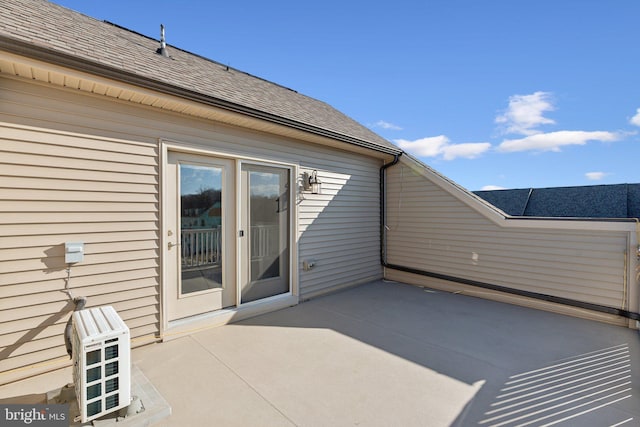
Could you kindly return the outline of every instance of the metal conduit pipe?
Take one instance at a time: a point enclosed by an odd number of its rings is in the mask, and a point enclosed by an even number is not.
[[[78,297],[74,297],[70,288],[71,274],[71,268],[72,264],[70,262],[67,267],[67,276],[65,280],[65,287],[63,292],[65,292],[74,305],[74,312],[82,310],[85,306],[87,302],[87,298],[83,296]],[[73,345],[72,340],[73,318],[73,313],[69,317],[65,327],[64,336],[65,347],[68,354],[71,359],[72,357],[72,351]]]
[[[64,338],[66,350],[70,358],[72,357],[72,350],[73,346],[72,341],[72,319],[73,315],[71,315],[67,321],[64,334]],[[86,297],[77,297],[72,299],[75,305],[74,312],[82,310],[85,306],[87,301]]]

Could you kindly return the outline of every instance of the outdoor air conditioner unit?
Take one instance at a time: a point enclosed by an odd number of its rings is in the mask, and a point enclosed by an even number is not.
[[[131,399],[130,331],[112,306],[103,306],[74,312],[72,337],[73,347],[72,355],[73,363],[73,380],[82,423],[90,421],[112,412],[128,406]]]

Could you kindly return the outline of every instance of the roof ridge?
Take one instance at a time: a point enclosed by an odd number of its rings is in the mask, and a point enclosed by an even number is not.
[[[323,136],[387,153],[397,153],[402,151],[390,142],[328,103],[285,86],[178,47],[170,45],[171,60],[157,53],[162,41],[106,20],[100,19],[45,0],[1,0],[10,6],[0,22],[0,48],[16,53],[119,80],[204,103],[251,115]]]
[[[244,74],[252,78],[256,78],[265,82],[293,92],[299,94],[297,90],[291,88],[256,75],[247,72],[202,55],[184,49],[167,43],[167,47],[184,53],[191,56],[199,58],[222,67],[227,71],[232,70],[236,72]],[[110,25],[114,27],[145,38],[159,43],[162,41],[126,27],[107,20],[102,20],[103,23]]]
[[[574,185],[555,186],[539,187],[528,187],[508,188],[504,188],[492,190],[476,190],[472,192],[487,192],[504,191],[508,191],[545,190],[565,189],[576,188],[589,188],[602,187],[625,186],[635,186],[640,185],[640,181],[639,183],[622,182],[624,183],[600,184]]]

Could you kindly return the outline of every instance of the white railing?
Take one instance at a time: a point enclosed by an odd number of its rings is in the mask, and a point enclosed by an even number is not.
[[[199,229],[183,229],[181,232],[181,245],[182,267],[184,269],[219,265],[221,260],[221,226],[213,228]],[[251,251],[251,259],[254,260],[264,258],[278,253],[280,244],[279,225],[259,225],[250,227]]]
[[[277,254],[278,254],[280,250],[279,225],[260,225],[251,227],[251,259],[253,260],[260,259]]]
[[[201,229],[183,229],[181,232],[181,245],[182,265],[183,269],[188,268],[194,268],[204,266],[212,266],[220,263],[221,259],[221,226],[213,228]]]

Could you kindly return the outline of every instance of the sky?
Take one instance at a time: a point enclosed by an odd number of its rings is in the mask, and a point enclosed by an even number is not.
[[[165,24],[167,43],[282,85],[333,106],[469,190],[640,183],[640,0],[398,0],[394,1],[334,0],[307,2],[288,0],[257,1],[159,0],[53,0],[59,4],[101,20],[106,20],[159,40],[160,24]]]
[[[179,168],[180,172],[180,192],[181,196],[190,195],[196,195],[208,190],[216,190],[221,191],[222,187],[222,169],[214,167],[189,164],[185,164],[181,163]]]

